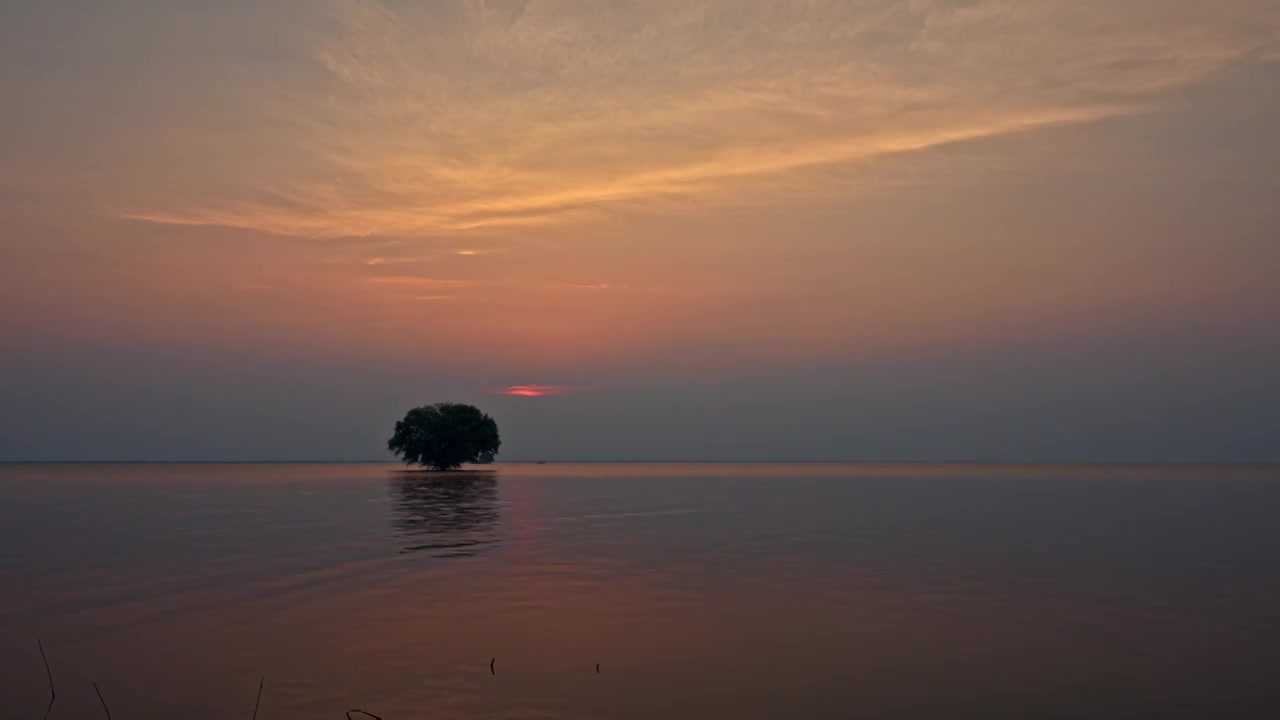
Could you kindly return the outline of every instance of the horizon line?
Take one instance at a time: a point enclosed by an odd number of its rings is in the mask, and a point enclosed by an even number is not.
[[[698,460],[676,459],[654,460],[578,460],[552,459],[542,460],[520,459],[481,464],[464,464],[468,466],[532,464],[730,464],[753,465],[776,464],[913,465],[1145,465],[1210,466],[1237,465],[1266,466],[1280,465],[1280,460],[987,460],[804,460],[786,459],[764,460]],[[283,460],[259,459],[247,460],[0,460],[0,465],[289,465],[360,465],[377,464],[403,466],[410,465],[401,461],[372,459],[360,460],[291,459]]]

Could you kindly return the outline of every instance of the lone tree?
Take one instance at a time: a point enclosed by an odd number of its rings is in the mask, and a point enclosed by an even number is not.
[[[496,422],[471,404],[439,403],[412,409],[396,424],[394,434],[388,442],[388,449],[407,464],[416,464],[443,471],[457,468],[464,463],[478,462],[482,456],[496,454],[501,443]]]

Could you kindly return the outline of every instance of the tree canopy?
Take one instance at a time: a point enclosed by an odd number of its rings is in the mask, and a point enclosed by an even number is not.
[[[394,434],[388,442],[388,449],[407,464],[416,464],[439,470],[455,469],[465,463],[475,463],[487,454],[497,454],[501,443],[497,426],[494,420],[474,406],[454,403],[439,403],[412,409],[396,424]]]

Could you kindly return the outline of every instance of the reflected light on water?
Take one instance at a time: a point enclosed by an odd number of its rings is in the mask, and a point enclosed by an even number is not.
[[[0,692],[16,716],[39,717],[50,699],[37,636],[46,650],[59,695],[51,718],[103,717],[94,682],[122,719],[250,717],[259,681],[265,676],[259,719],[341,718],[344,708],[364,708],[386,718],[687,720],[1038,718],[1278,718],[1272,675],[1280,663],[1280,524],[1280,467],[549,464],[499,464],[457,473],[409,472],[399,465],[0,466]]]
[[[393,526],[403,543],[402,553],[425,552],[437,557],[470,557],[499,542],[500,508],[497,475],[489,470],[457,473],[407,472],[391,479],[391,494],[394,499]]]

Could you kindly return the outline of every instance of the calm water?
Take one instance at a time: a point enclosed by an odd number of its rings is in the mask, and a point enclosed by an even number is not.
[[[1280,467],[1228,467],[751,465],[507,465],[445,477],[382,465],[0,466],[0,692],[7,715],[40,718],[49,696],[36,639],[42,637],[59,695],[51,718],[103,717],[91,684],[97,682],[116,719],[250,718],[260,677],[266,676],[259,719],[340,718],[347,708],[363,708],[387,718],[1175,718],[1280,717]]]

